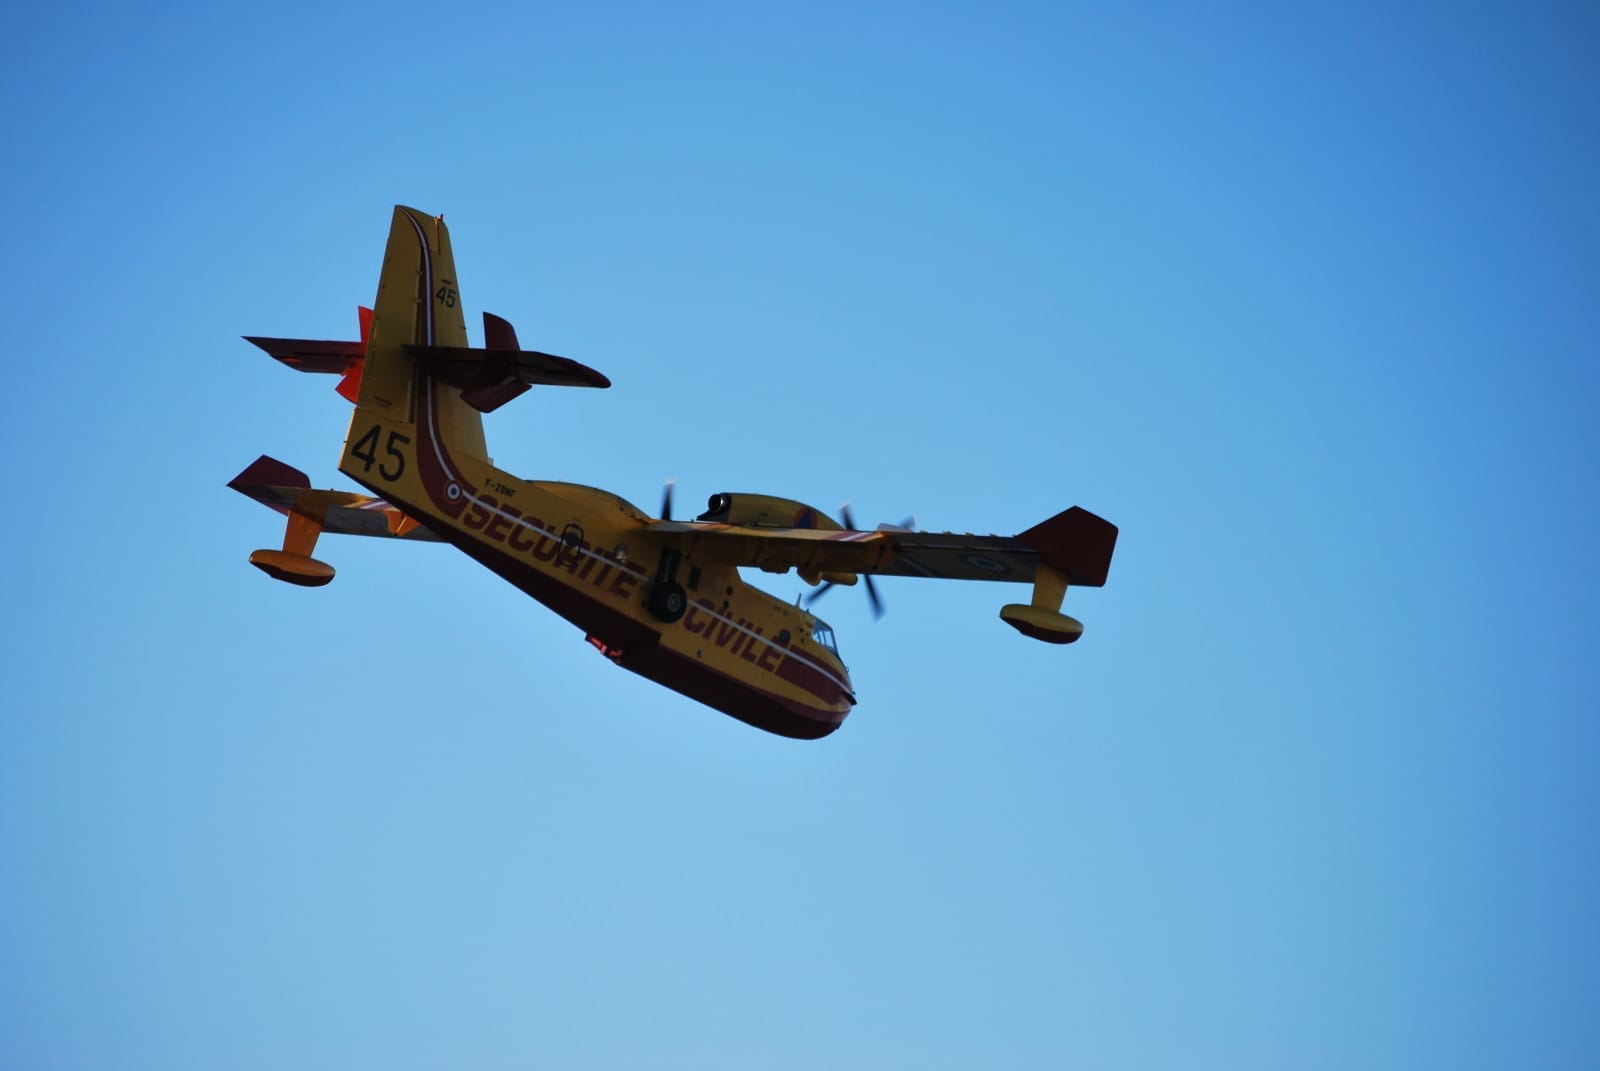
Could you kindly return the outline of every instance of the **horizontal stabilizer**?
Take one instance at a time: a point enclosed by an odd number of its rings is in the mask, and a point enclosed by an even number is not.
[[[358,316],[361,337],[359,341],[306,340],[243,336],[246,340],[288,366],[302,372],[336,374],[342,377],[335,390],[353,404],[358,400],[364,359],[371,333],[373,309],[358,306]]]
[[[365,344],[358,341],[339,341],[288,339],[244,336],[246,340],[286,365],[299,371],[311,373],[346,374],[353,366],[361,361],[365,353]]]
[[[468,392],[490,394],[484,401],[493,400],[492,391],[517,385],[536,385],[603,388],[610,388],[610,380],[598,371],[573,360],[536,351],[435,346],[406,346],[406,351],[416,356],[424,369],[444,382]],[[511,398],[505,397],[495,404],[502,404]]]
[[[481,412],[492,412],[536,385],[600,388],[610,388],[608,377],[574,360],[545,353],[520,349],[513,325],[500,317],[484,312],[486,348],[407,345],[404,350],[417,359],[424,372],[461,390],[464,402]],[[360,307],[361,341],[315,340],[244,336],[246,340],[286,365],[302,372],[340,375],[339,393],[354,403],[358,398],[374,312]]]

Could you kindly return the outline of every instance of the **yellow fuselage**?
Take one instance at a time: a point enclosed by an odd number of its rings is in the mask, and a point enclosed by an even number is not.
[[[698,561],[690,551],[677,564],[675,582],[682,586],[688,601],[677,620],[663,621],[649,603],[663,556],[671,550],[645,529],[652,520],[620,497],[598,489],[573,484],[522,480],[479,458],[454,451],[440,435],[440,400],[449,398],[449,388],[419,380],[417,422],[398,423],[358,408],[345,447],[340,469],[583,630],[590,643],[615,663],[753,725],[788,737],[817,738],[836,730],[855,702],[848,673],[812,615],[746,583],[734,566]]]

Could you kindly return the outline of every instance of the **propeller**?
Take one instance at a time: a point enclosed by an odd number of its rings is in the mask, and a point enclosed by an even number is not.
[[[885,611],[881,598],[878,594],[874,583],[870,574],[861,574],[874,619],[880,619]],[[829,591],[838,585],[831,581],[824,581],[820,586],[806,596],[805,602],[808,607],[812,606]]]
[[[875,621],[882,618],[885,608],[871,574],[860,574]],[[806,606],[810,606],[837,585],[831,581],[826,581],[806,597]],[[859,530],[856,526],[848,502],[840,507],[840,518],[846,530],[854,531]],[[913,516],[908,518],[899,526],[880,525],[880,529],[888,530],[911,531],[915,526],[917,519]]]
[[[675,480],[670,479],[665,481],[660,515],[660,519],[666,521],[672,520],[672,510],[674,489],[676,484]]]

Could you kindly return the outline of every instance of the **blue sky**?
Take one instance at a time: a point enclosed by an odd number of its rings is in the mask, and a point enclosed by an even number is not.
[[[0,1068],[421,1067],[1592,1067],[1600,1046],[1600,737],[1594,657],[1599,123],[1598,23],[1585,5],[1104,7],[1053,5],[344,6],[142,10],[62,4],[17,13],[1,46],[11,263],[5,452],[48,467],[14,491],[0,568],[6,700],[0,722]],[[759,490],[930,528],[1014,532],[1076,502],[1122,527],[1108,587],[1068,595],[1087,636],[1072,649],[1026,643],[996,618],[1011,588],[885,580],[882,623],[848,590],[824,602],[862,700],[842,731],[816,745],[774,739],[606,665],[569,626],[450,550],[328,538],[336,583],[312,592],[269,583],[244,560],[281,537],[275,517],[222,486],[263,451],[331,485],[349,410],[327,380],[289,374],[237,336],[353,337],[396,202],[447,214],[467,307],[510,317],[525,344],[580,359],[613,378],[610,392],[535,391],[487,421],[496,462],[518,474],[599,484],[651,508],[669,477],[687,506],[718,490]]]

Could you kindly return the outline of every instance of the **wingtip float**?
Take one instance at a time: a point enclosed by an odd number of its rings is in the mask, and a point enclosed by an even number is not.
[[[521,348],[510,322],[485,312],[483,349],[469,346],[449,235],[442,218],[396,206],[374,306],[360,309],[360,340],[349,342],[247,336],[247,340],[297,371],[340,375],[338,391],[355,405],[339,469],[376,496],[313,489],[304,473],[264,456],[228,484],[286,516],[283,547],[252,552],[249,561],[275,579],[303,586],[327,585],[335,570],[311,556],[323,532],[451,543],[569,621],[608,660],[761,729],[792,738],[817,739],[836,730],[857,700],[829,625],[811,613],[743,582],[739,567],[796,573],[820,591],[866,579],[879,575],[1030,583],[1032,600],[1003,606],[1000,618],[1026,636],[1056,645],[1077,641],[1084,626],[1060,611],[1069,586],[1103,586],[1115,547],[1117,527],[1075,506],[1013,537],[924,532],[893,525],[862,532],[802,502],[758,494],[717,494],[695,521],[672,520],[670,486],[657,519],[613,494],[591,487],[524,479],[494,467],[486,449],[481,417],[537,386],[610,387],[609,378],[575,360]]]

